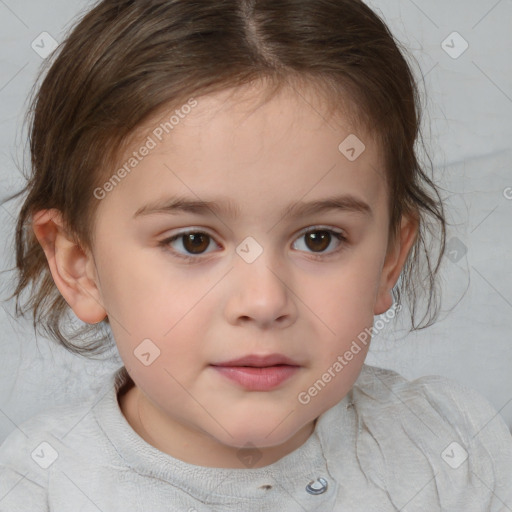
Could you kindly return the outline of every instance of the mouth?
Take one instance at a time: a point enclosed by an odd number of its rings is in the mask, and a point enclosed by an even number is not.
[[[251,355],[240,358],[211,365],[219,374],[247,390],[252,391],[268,391],[276,388],[298,372],[300,365],[296,362],[285,356],[280,354],[265,355],[267,356],[255,355]]]
[[[237,359],[212,364],[213,366],[230,367],[252,367],[259,368],[279,366],[300,366],[299,363],[284,355],[280,354],[259,355],[255,354],[251,354]]]

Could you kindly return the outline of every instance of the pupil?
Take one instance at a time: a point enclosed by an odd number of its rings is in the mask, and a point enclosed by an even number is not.
[[[318,249],[320,252],[324,250],[329,246],[331,234],[326,231],[319,231],[315,232],[310,232],[306,238],[306,243],[309,249],[313,250]],[[315,241],[316,243],[320,242],[320,246],[316,245],[315,247]],[[313,241],[313,246],[308,242]]]

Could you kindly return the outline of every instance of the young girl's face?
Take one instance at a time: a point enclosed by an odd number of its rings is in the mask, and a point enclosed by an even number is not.
[[[257,467],[274,461],[301,445],[313,431],[315,418],[344,398],[357,378],[369,347],[357,340],[362,332],[373,325],[373,317],[391,307],[391,291],[412,241],[412,230],[402,229],[402,243],[388,247],[389,210],[387,190],[379,147],[365,133],[352,129],[346,117],[331,119],[314,93],[289,88],[254,111],[258,88],[238,90],[239,95],[228,99],[226,92],[198,98],[196,107],[182,110],[169,134],[159,128],[161,120],[147,126],[147,136],[126,155],[139,161],[99,202],[93,236],[94,246],[88,274],[97,285],[97,300],[107,313],[121,357],[136,386],[124,413],[137,430],[163,450],[190,463],[223,467],[244,467],[237,455],[241,447],[257,446],[263,456]],[[261,371],[260,377],[248,375],[249,370],[228,371],[220,363],[252,355],[266,356],[272,354],[284,356],[296,367]],[[73,303],[77,315],[90,321],[94,307],[86,297]],[[350,359],[344,356],[356,340],[360,349]],[[162,119],[169,121],[174,109]],[[191,231],[195,236],[180,236]]]

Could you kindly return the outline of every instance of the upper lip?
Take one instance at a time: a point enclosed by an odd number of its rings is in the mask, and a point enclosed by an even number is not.
[[[241,366],[262,367],[266,367],[278,365],[282,365],[299,366],[299,364],[291,359],[281,354],[275,354],[263,355],[251,354],[237,359],[213,364],[213,366]]]

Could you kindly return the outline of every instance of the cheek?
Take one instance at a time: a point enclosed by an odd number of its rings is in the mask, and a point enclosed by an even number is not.
[[[150,337],[152,335],[160,337],[174,325],[180,317],[184,316],[194,300],[197,301],[200,290],[194,291],[183,275],[172,274],[168,265],[158,249],[144,251],[131,248],[123,248],[120,243],[115,249],[103,250],[100,262],[101,273],[100,277],[102,297],[108,313],[129,332],[135,332],[139,335]]]
[[[172,373],[179,372],[184,379],[188,371],[198,364],[197,351],[193,345],[200,339],[198,332],[207,332],[207,329],[201,330],[195,310],[202,306],[198,302],[212,284],[203,281],[192,287],[190,281],[171,274],[144,260],[143,254],[131,252],[118,259],[110,253],[103,259],[100,277],[105,308],[109,317],[111,329],[120,355],[128,370],[136,378],[147,380],[166,381],[170,378],[165,372],[166,368]],[[181,362],[177,367],[176,361]]]
[[[324,315],[335,323],[345,325],[360,322],[362,318],[366,321],[373,319],[373,308],[379,281],[382,262],[378,254],[362,250],[352,252],[347,258],[331,265],[329,269],[322,274],[315,274],[304,284],[303,295],[308,298],[307,303],[316,313]]]
[[[348,355],[353,361],[348,366],[355,369],[363,363],[370,340],[365,330],[370,328],[373,324],[374,316],[374,308],[382,263],[380,256],[376,249],[362,248],[353,253],[333,270],[320,279],[316,277],[310,282],[308,287],[309,291],[304,290],[307,306],[322,322],[318,322],[317,337],[324,341],[320,358],[323,369],[329,367],[339,355],[343,355],[355,341],[361,348],[356,347],[352,350],[357,354]],[[360,342],[361,338],[367,344]]]

